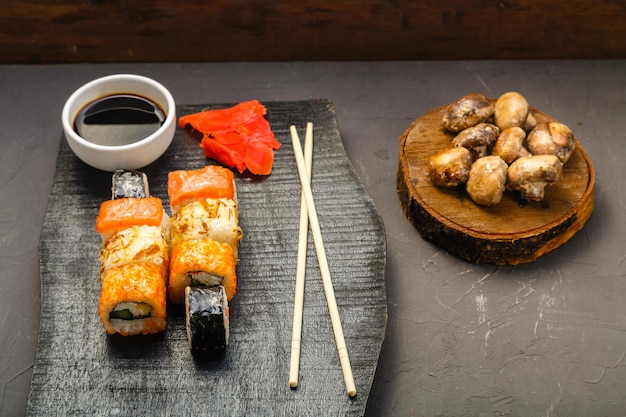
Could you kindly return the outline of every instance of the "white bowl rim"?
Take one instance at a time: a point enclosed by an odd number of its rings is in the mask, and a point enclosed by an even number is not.
[[[176,121],[175,102],[171,93],[160,83],[151,78],[135,74],[123,73],[125,74],[116,74],[100,77],[92,80],[83,85],[72,93],[66,101],[62,110],[62,122],[65,132],[70,135],[73,140],[83,146],[100,152],[109,153],[116,153],[121,151],[130,150],[141,147],[145,144],[152,141],[168,128]],[[147,137],[133,143],[122,145],[102,145],[91,142],[83,138],[75,132],[73,125],[73,120],[70,120],[70,107],[75,102],[77,97],[97,85],[112,81],[118,81],[120,80],[135,81],[146,84],[161,92],[166,99],[168,108],[166,118],[162,125],[157,130]]]

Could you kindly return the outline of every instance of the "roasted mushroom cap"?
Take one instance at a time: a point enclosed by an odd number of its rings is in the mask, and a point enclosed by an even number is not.
[[[524,147],[524,141],[526,137],[526,134],[522,128],[518,127],[512,127],[501,132],[492,148],[491,154],[499,156],[508,164],[510,164],[521,156],[531,156],[530,152]]]
[[[473,159],[470,151],[463,147],[456,147],[439,152],[431,157],[428,164],[429,177],[434,185],[438,186],[451,187],[466,183],[469,176],[469,172],[473,163]]]
[[[491,101],[485,96],[479,93],[470,93],[460,98],[449,106],[443,117],[442,126],[446,129],[453,132],[459,132],[467,128],[483,122],[493,115],[494,111],[494,107]]]
[[[558,157],[551,155],[532,155],[534,156],[522,157],[511,164],[507,172],[507,187],[512,190],[517,190],[521,192],[521,197],[526,200],[531,200],[540,201],[544,199],[545,187],[550,184],[554,183],[560,179],[562,175],[562,164]]]
[[[540,123],[528,134],[527,145],[530,152],[534,155],[556,155],[562,163],[566,163],[572,154],[576,145],[574,136],[571,130],[564,124],[557,122],[552,122],[548,123]]]
[[[502,130],[503,130],[513,127],[523,127],[527,119],[529,111],[529,104],[524,96],[517,92],[511,91],[503,94],[496,100],[494,112],[494,120],[496,125]]]
[[[486,206],[493,206],[500,202],[506,187],[507,165],[500,157],[491,155],[476,160],[472,166],[466,187],[466,189],[471,199],[478,204]]]
[[[529,110],[527,118],[523,126],[523,131],[527,132],[531,131],[537,124],[538,123],[536,119],[533,114],[532,110]]]
[[[487,123],[481,123],[477,125],[463,130],[453,139],[453,145],[456,147],[462,146],[472,151],[474,160],[487,155],[487,148],[495,141],[499,134],[499,129],[495,125]]]

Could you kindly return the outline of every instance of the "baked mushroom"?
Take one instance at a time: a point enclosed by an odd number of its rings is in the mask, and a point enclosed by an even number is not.
[[[476,160],[472,166],[466,186],[466,190],[471,199],[478,204],[486,206],[492,206],[498,204],[501,200],[506,187],[507,170],[508,166],[499,156],[489,155]]]
[[[523,127],[528,117],[529,109],[529,105],[525,97],[519,93],[514,91],[510,91],[503,94],[497,99],[494,108],[494,122],[502,131],[511,127]]]
[[[551,122],[547,123],[539,123],[528,135],[527,142],[528,150],[534,155],[556,155],[562,163],[566,163],[570,157],[574,150],[576,145],[574,136],[571,130],[564,124],[557,122]]]
[[[430,180],[435,186],[452,187],[466,183],[468,178],[473,161],[471,153],[467,148],[461,147],[457,147],[441,151],[434,155],[429,159],[428,168]]]
[[[491,153],[492,155],[496,155],[500,157],[508,164],[510,164],[521,156],[531,156],[530,152],[524,147],[524,141],[526,137],[526,133],[521,127],[512,127],[502,131],[496,140],[492,148]]]
[[[453,145],[456,147],[462,146],[472,151],[474,158],[477,159],[487,155],[487,148],[495,141],[499,134],[499,130],[497,126],[489,123],[479,123],[478,125],[465,129],[458,134],[453,140]]]
[[[551,155],[532,155],[534,156],[522,157],[511,164],[507,172],[507,187],[512,190],[520,191],[522,199],[529,200],[542,201],[544,198],[546,186],[554,183],[560,179],[562,175],[562,164],[558,157]]]
[[[483,122],[493,115],[494,111],[494,105],[487,97],[479,93],[471,93],[461,97],[455,102],[450,105],[443,117],[442,126],[446,129],[453,132],[459,132],[469,127],[471,127]]]
[[[526,121],[524,122],[523,129],[525,132],[529,132],[533,129],[534,129],[538,122],[537,121],[533,114],[532,110],[529,110]]]

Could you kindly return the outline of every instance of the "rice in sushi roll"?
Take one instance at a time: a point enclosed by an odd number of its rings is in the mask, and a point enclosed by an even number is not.
[[[228,244],[219,242],[209,238],[179,242],[172,250],[170,258],[170,268],[168,289],[169,299],[176,304],[183,304],[185,288],[189,286],[210,286],[223,285],[229,302],[236,292],[237,279],[235,269],[235,259],[232,249]]]
[[[181,241],[208,238],[231,245],[236,260],[238,255],[238,247],[242,234],[238,221],[237,206],[233,200],[224,198],[217,199],[207,198],[184,205],[170,220],[170,242],[173,247]]]
[[[186,287],[185,292],[186,318],[186,327],[188,340],[191,352],[195,357],[210,360],[220,359],[224,354],[229,338],[229,309],[224,287],[220,285],[211,287]]]
[[[166,285],[164,271],[157,266],[149,263],[130,264],[114,267],[105,271],[102,276],[102,287],[99,306],[99,316],[104,328],[108,334],[119,334],[125,336],[156,333],[165,330],[166,324]]]

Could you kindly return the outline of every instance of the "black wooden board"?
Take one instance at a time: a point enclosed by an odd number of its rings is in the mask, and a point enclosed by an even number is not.
[[[273,173],[265,178],[236,174],[241,226],[244,234],[239,253],[237,293],[230,304],[230,341],[225,358],[216,363],[195,362],[188,349],[182,307],[169,305],[167,331],[157,335],[128,337],[106,336],[97,315],[100,288],[98,252],[101,241],[93,226],[101,202],[110,198],[111,174],[93,169],[79,161],[63,139],[40,242],[41,318],[36,356],[27,407],[27,415],[56,416],[166,415],[241,416],[358,416],[364,414],[386,328],[387,314],[385,287],[386,242],[382,221],[351,165],[343,147],[332,102],[325,100],[266,103],[268,120],[282,146],[276,153]],[[314,153],[312,188],[358,394],[355,398],[347,397],[312,239],[309,235],[299,388],[292,390],[288,385],[300,199],[300,185],[288,126],[295,124],[303,141],[306,121],[314,122]],[[196,169],[215,161],[207,160],[192,133],[178,129],[172,144],[164,156],[143,170],[149,177],[151,194],[162,198],[167,208],[167,172],[180,169]],[[178,116],[224,105],[178,106]]]

